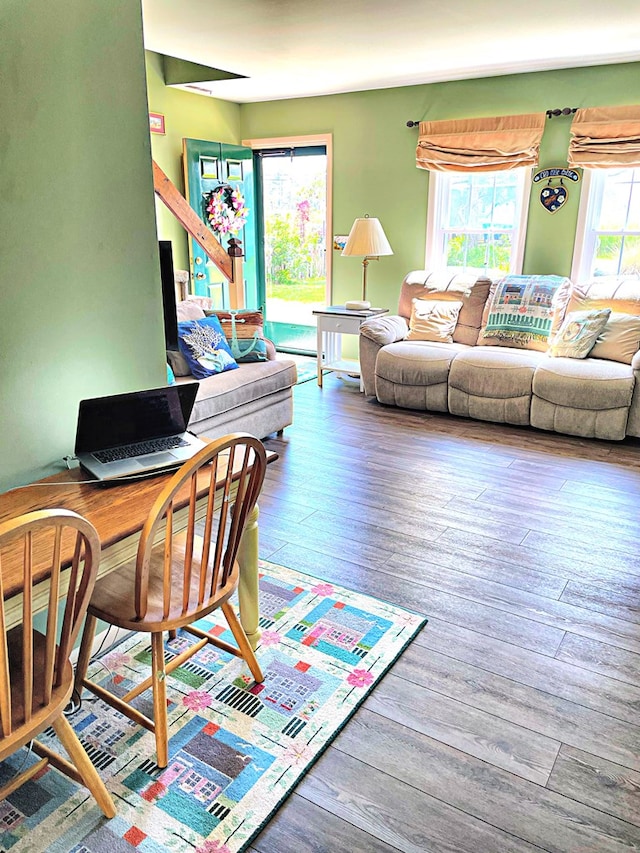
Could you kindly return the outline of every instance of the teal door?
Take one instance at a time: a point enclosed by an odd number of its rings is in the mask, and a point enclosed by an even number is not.
[[[192,208],[211,229],[226,250],[230,236],[241,240],[244,254],[243,270],[245,302],[247,307],[258,307],[256,245],[256,217],[252,150],[238,145],[203,140],[183,139],[183,160],[185,179],[186,198]],[[190,259],[195,295],[212,297],[215,308],[229,308],[228,284],[196,241],[190,238]]]
[[[265,314],[265,333],[283,352],[316,353],[316,325],[313,310],[325,308],[328,300],[326,266],[327,229],[326,220],[327,188],[327,156],[325,146],[301,146],[279,150],[267,149],[255,152],[259,247],[258,294]]]

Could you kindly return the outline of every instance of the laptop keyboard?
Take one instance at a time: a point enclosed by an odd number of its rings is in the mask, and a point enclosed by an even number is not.
[[[127,459],[147,454],[169,450],[180,447],[188,446],[189,442],[178,436],[169,436],[171,437],[160,438],[104,450],[96,452],[92,454],[100,463],[107,463]]]

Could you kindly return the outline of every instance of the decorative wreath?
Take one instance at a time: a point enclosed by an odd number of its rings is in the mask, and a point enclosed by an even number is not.
[[[249,211],[245,206],[245,200],[240,190],[229,185],[222,185],[205,194],[203,199],[204,207],[208,223],[212,230],[221,235],[229,234],[234,235],[240,232],[246,223]]]

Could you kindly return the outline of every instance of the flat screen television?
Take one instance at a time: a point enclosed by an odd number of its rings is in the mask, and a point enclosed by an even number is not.
[[[162,240],[158,242],[159,250],[163,308],[166,349],[178,350],[178,338],[176,304],[176,295],[172,249],[171,241]]]

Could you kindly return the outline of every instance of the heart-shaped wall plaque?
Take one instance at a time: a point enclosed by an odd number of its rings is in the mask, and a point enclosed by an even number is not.
[[[562,185],[555,187],[547,185],[540,190],[540,200],[545,209],[552,213],[554,213],[562,207],[568,198],[568,190]]]

